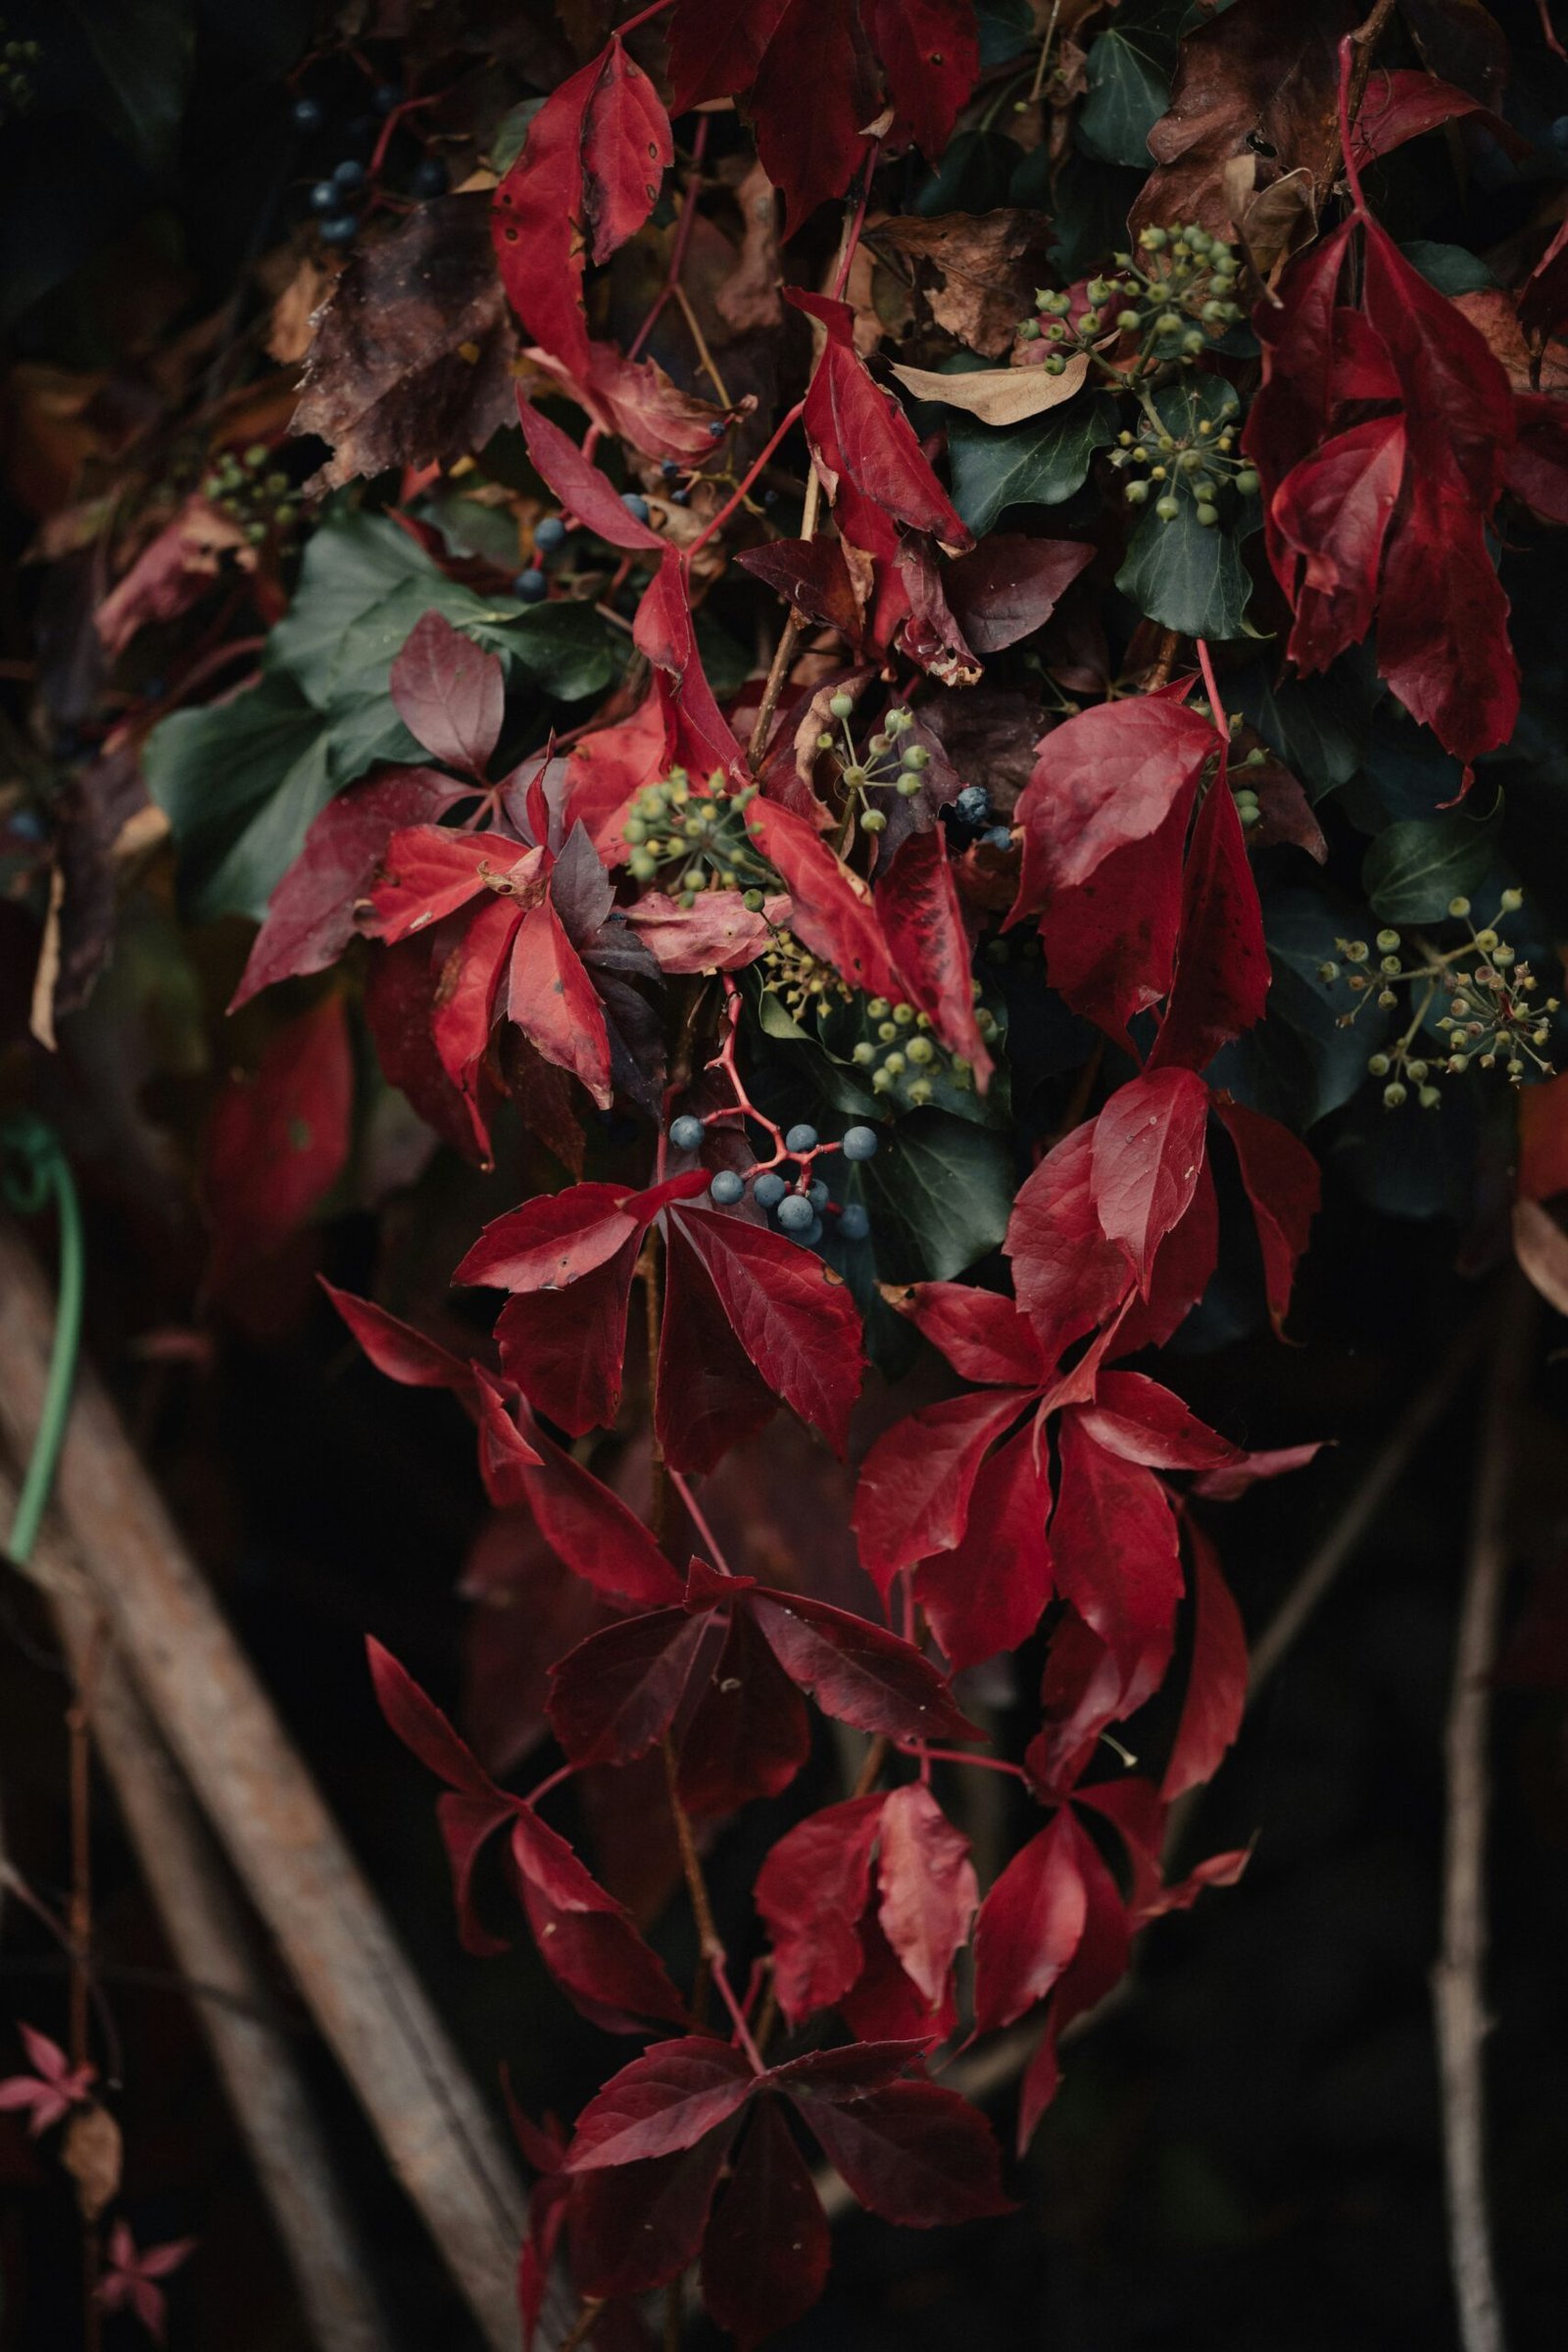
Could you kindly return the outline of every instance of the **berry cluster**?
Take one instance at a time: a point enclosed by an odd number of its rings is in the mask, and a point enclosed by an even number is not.
[[[512,583],[513,590],[525,604],[543,601],[549,594],[548,566],[551,559],[564,548],[574,526],[560,513],[546,513],[535,523],[532,534],[533,562],[515,575]],[[652,519],[649,503],[639,492],[622,493],[621,503],[634,520],[646,524]]]
[[[909,1004],[875,996],[864,1003],[865,1033],[850,1048],[850,1059],[874,1092],[895,1107],[916,1109],[929,1105],[942,1083],[959,1093],[969,1093],[973,1086],[972,1065],[963,1057],[950,1054],[933,1034],[929,1016]],[[976,1020],[982,1036],[990,1043],[997,1033],[996,1017],[979,1000],[983,991],[977,979],[970,984],[978,1006]]]
[[[300,517],[300,498],[289,474],[270,466],[272,453],[266,444],[256,443],[238,453],[222,451],[201,483],[202,494],[219,512],[241,525],[247,542],[258,547],[271,541],[284,553],[293,543]]]
[[[0,122],[20,117],[29,109],[34,101],[35,93],[28,68],[36,65],[42,52],[37,40],[8,38],[0,42]],[[0,18],[0,35],[6,31],[5,20]]]
[[[1175,228],[1146,227],[1139,237],[1141,261],[1125,251],[1114,255],[1118,275],[1089,280],[1075,316],[1073,294],[1044,289],[1036,294],[1037,317],[1020,323],[1022,340],[1047,339],[1055,347],[1042,363],[1049,373],[1062,374],[1071,349],[1092,349],[1111,334],[1134,340],[1146,369],[1176,364],[1189,366],[1244,317],[1234,296],[1241,264],[1227,243],[1194,224]]]
[[[709,888],[743,889],[748,908],[760,910],[766,891],[778,888],[777,877],[757,852],[746,831],[745,810],[760,789],[754,785],[730,792],[721,771],[714,770],[705,786],[695,786],[684,769],[678,767],[641,791],[621,831],[632,852],[628,865],[634,880],[653,883],[667,864],[681,866],[672,889],[683,907],[694,906],[698,893]]]
[[[886,712],[881,730],[869,737],[863,756],[858,752],[848,724],[855,709],[854,696],[842,691],[831,696],[828,708],[840,730],[824,729],[817,736],[817,750],[835,755],[848,805],[858,809],[859,830],[874,836],[886,829],[887,814],[867,798],[869,793],[891,790],[906,798],[914,798],[922,789],[923,772],[929,764],[929,753],[919,744],[906,740],[914,723],[910,712],[900,705]]]
[[[853,1002],[853,993],[836,969],[804,947],[789,930],[775,931],[758,962],[765,991],[777,999],[794,1019],[816,1008]]]
[[[1399,988],[1408,988],[1414,1008],[1407,1026],[1396,1042],[1368,1056],[1369,1074],[1384,1081],[1383,1101],[1390,1109],[1405,1104],[1413,1087],[1420,1107],[1437,1108],[1441,1098],[1435,1074],[1461,1075],[1474,1064],[1489,1071],[1500,1063],[1511,1083],[1553,1075],[1553,1065],[1542,1050],[1548,1045],[1559,999],[1539,997],[1539,982],[1496,926],[1523,906],[1523,893],[1511,888],[1501,892],[1496,922],[1476,929],[1470,900],[1461,896],[1449,902],[1448,916],[1465,923],[1466,939],[1445,951],[1417,936],[1413,944],[1421,960],[1405,965],[1401,933],[1390,927],[1379,931],[1373,944],[1357,939],[1336,941],[1341,955],[1352,968],[1348,974],[1333,960],[1320,965],[1320,977],[1329,983],[1343,977],[1359,1002],[1340,1020],[1348,1028],[1368,1001],[1387,1010],[1397,1005]],[[1424,1027],[1443,1041],[1429,1055],[1417,1050]],[[1441,1000],[1446,1009],[1428,1020]]]
[[[835,1220],[840,1239],[853,1242],[864,1241],[870,1232],[868,1213],[859,1203],[835,1204],[825,1182],[811,1172],[817,1159],[836,1152],[852,1163],[870,1160],[880,1146],[875,1130],[863,1124],[850,1126],[838,1144],[822,1143],[814,1126],[800,1122],[778,1138],[774,1157],[744,1175],[728,1168],[715,1172],[710,1186],[710,1199],[716,1207],[738,1206],[749,1190],[755,1204],[772,1217],[781,1231],[807,1249],[816,1246],[823,1238],[828,1217]],[[701,1149],[709,1121],[690,1112],[677,1117],[667,1130],[670,1143],[678,1150],[690,1152]],[[784,1163],[794,1163],[793,1177],[780,1172]],[[730,1112],[710,1115],[727,1120]]]
[[[1011,846],[1012,834],[1009,824],[993,821],[994,814],[990,792],[984,785],[971,784],[961,787],[952,808],[949,830],[957,837],[958,846],[965,847],[975,841],[983,841],[995,848],[1004,851]]]
[[[1137,432],[1122,430],[1109,462],[1119,469],[1132,469],[1123,492],[1129,506],[1142,507],[1153,498],[1155,514],[1165,522],[1177,518],[1183,492],[1194,501],[1198,522],[1211,528],[1220,521],[1219,500],[1227,481],[1242,498],[1255,494],[1260,484],[1256,469],[1237,452],[1234,424],[1201,415],[1180,417],[1166,401],[1163,414],[1155,405],[1141,418]]]
[[[392,125],[387,118],[401,117],[410,105],[400,84],[389,80],[375,86],[369,100],[372,112],[352,118],[342,133],[350,147],[370,147],[369,165],[352,153],[342,158],[311,186],[309,204],[318,220],[318,232],[323,244],[344,249],[353,243],[359,231],[363,207],[382,191],[382,160]],[[445,165],[431,153],[419,155],[409,173],[407,193],[419,201],[447,193],[448,175]],[[296,129],[312,140],[327,126],[327,110],[318,97],[306,95],[294,102],[291,115]],[[376,133],[376,117],[383,124],[379,137]]]

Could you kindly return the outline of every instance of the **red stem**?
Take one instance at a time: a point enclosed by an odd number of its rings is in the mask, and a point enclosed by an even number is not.
[[[933,1762],[944,1762],[990,1770],[1027,1781],[1028,1777],[1021,1766],[1004,1759],[972,1754],[965,1751],[923,1745],[911,1742],[895,1742],[899,1752],[919,1759],[923,1766]]]
[[[696,217],[696,181],[700,176],[705,156],[710,118],[703,115],[699,121],[691,151],[692,177],[688,184],[672,246],[664,282],[649,311],[627,354],[629,361],[637,361],[680,278]]]
[[[623,38],[646,23],[661,15],[673,4],[673,0],[655,0],[653,4],[613,28],[614,37]]]
[[[707,1550],[710,1564],[721,1575],[728,1577],[734,1574],[688,1482],[682,1474],[671,1469],[667,1472],[670,1482]]]
[[[710,519],[686,550],[687,562],[718,531],[745,498],[755,480],[768,463],[781,442],[800,419],[804,410],[804,401],[798,403],[789,411],[727,502]]]
[[[862,184],[857,212],[841,257],[834,287],[834,299],[842,300],[850,271],[863,227],[872,181],[878,159],[881,141],[879,136],[871,145],[866,158]]]
[[[1216,729],[1227,746],[1229,745],[1229,728],[1228,719],[1219,694],[1208,647],[1204,639],[1199,637],[1196,641],[1200,670]]]

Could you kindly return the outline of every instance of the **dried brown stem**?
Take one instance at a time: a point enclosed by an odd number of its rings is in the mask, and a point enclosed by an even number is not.
[[[591,2333],[605,2306],[604,2298],[585,2298],[575,2321],[559,2345],[558,2352],[578,2352]]]
[[[754,774],[760,767],[766,749],[768,735],[802,631],[801,614],[792,610],[788,615],[770,665],[761,700],[749,741],[748,759]],[[813,463],[803,509],[802,537],[808,542],[814,536],[819,513],[821,484]]]
[[[1490,1356],[1471,1519],[1467,1571],[1459,1616],[1446,1741],[1447,1809],[1444,1877],[1442,1945],[1432,1981],[1441,2085],[1450,2261],[1463,2352],[1502,2352],[1504,2337],[1494,2266],[1487,2200],[1484,2044],[1490,2026],[1485,1993],[1487,1936],[1486,1847],[1490,1793],[1488,1750],[1491,1705],[1490,1682],[1509,1555],[1507,1514],[1536,1319],[1535,1295],[1519,1273],[1510,1270]]]

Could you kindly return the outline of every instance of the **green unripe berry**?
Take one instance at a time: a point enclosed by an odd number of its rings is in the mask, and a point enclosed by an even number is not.
[[[1027,318],[1019,323],[1017,331],[1020,339],[1031,341],[1038,338],[1041,331],[1038,318]]]
[[[864,810],[859,819],[860,830],[871,835],[879,834],[886,829],[887,819],[884,813],[875,808]]]
[[[1428,1084],[1421,1087],[1417,1098],[1419,1105],[1424,1109],[1430,1110],[1439,1107],[1441,1101],[1440,1091],[1436,1086]]]
[[[1501,910],[1509,912],[1517,911],[1523,905],[1523,893],[1516,888],[1504,889],[1500,896],[1499,905]]]
[[[1367,1066],[1369,1074],[1375,1077],[1386,1077],[1392,1065],[1389,1055],[1380,1052],[1369,1056]]]
[[[1384,928],[1377,933],[1376,943],[1380,951],[1387,952],[1399,949],[1400,944],[1400,934],[1392,928]]]
[[[867,771],[862,765],[856,763],[844,767],[843,774],[845,783],[853,789],[862,788],[868,780]]]
[[[762,892],[754,888],[746,891],[743,898],[743,905],[747,910],[754,913],[760,912],[765,903]]]
[[[1184,472],[1190,473],[1197,472],[1203,465],[1203,453],[1196,449],[1187,449],[1182,452],[1178,460],[1178,467]]]
[[[1447,912],[1451,917],[1462,918],[1471,912],[1471,901],[1466,896],[1455,896],[1448,904]]]
[[[897,789],[899,796],[909,800],[917,796],[922,788],[921,779],[918,774],[906,772],[900,775],[897,780]]]
[[[878,1068],[872,1074],[871,1083],[873,1091],[879,1095],[891,1092],[895,1081],[890,1077],[885,1068]]]
[[[1219,517],[1217,509],[1209,503],[1201,502],[1196,508],[1197,522],[1205,527],[1212,527],[1218,523]]]
[[[1043,364],[1046,372],[1054,377],[1064,373],[1066,365],[1065,359],[1058,353],[1053,353]]]
[[[906,1066],[905,1054],[895,1051],[888,1054],[882,1066],[889,1075],[895,1078],[904,1074]]]
[[[1150,494],[1149,483],[1136,479],[1127,483],[1124,488],[1124,496],[1127,503],[1137,506],[1146,503]]]
[[[1155,512],[1162,520],[1167,521],[1175,518],[1179,512],[1179,503],[1176,498],[1167,494],[1156,502]]]
[[[1341,968],[1337,962],[1330,960],[1321,963],[1318,967],[1318,978],[1325,983],[1331,983],[1339,978]]]
[[[818,751],[831,751],[834,747],[835,739],[830,731],[824,729],[818,733],[816,740],[816,747]]]
[[[1239,493],[1244,496],[1252,496],[1259,490],[1260,478],[1255,468],[1248,466],[1239,470],[1235,477],[1235,485]]]
[[[901,756],[903,765],[906,768],[918,772],[928,768],[930,761],[929,752],[920,744],[911,744],[905,747]]]
[[[1117,313],[1116,324],[1124,332],[1136,332],[1141,325],[1141,315],[1136,309],[1126,308]]]
[[[1162,227],[1151,225],[1141,231],[1139,241],[1141,247],[1146,251],[1156,252],[1163,250],[1169,241],[1167,231]]]
[[[858,1065],[863,1067],[870,1065],[875,1059],[875,1048],[867,1041],[862,1040],[856,1043],[852,1052],[852,1060]]]
[[[913,1027],[915,1019],[914,1007],[906,1003],[898,1003],[893,1007],[893,1020],[900,1029]]]
[[[909,1041],[906,1050],[907,1059],[912,1063],[923,1066],[931,1063],[935,1056],[935,1050],[929,1038],[922,1035],[917,1035]]]
[[[1498,944],[1498,935],[1495,930],[1489,927],[1476,933],[1475,942],[1478,949],[1489,954],[1494,951]]]
[[[1154,322],[1155,331],[1163,336],[1178,333],[1181,329],[1183,321],[1178,314],[1168,310],[1156,316]]]
[[[899,1035],[898,1026],[889,1018],[884,1018],[877,1026],[877,1037],[882,1044],[889,1045],[895,1043]],[[884,1004],[884,1012],[888,1008]]]
[[[1407,1099],[1407,1091],[1404,1085],[1396,1079],[1386,1086],[1383,1093],[1383,1100],[1386,1106],[1392,1109],[1401,1106]]]
[[[1181,348],[1186,355],[1195,357],[1205,348],[1205,339],[1200,330],[1192,329],[1183,336]]]
[[[640,881],[652,881],[657,875],[657,861],[646,850],[635,852],[629,862],[629,868],[634,878]]]
[[[932,1100],[932,1087],[926,1079],[917,1079],[910,1084],[907,1091],[908,1101],[913,1107],[922,1107]]]
[[[828,708],[832,715],[840,720],[847,719],[852,715],[855,706],[853,695],[841,690],[831,696]]]

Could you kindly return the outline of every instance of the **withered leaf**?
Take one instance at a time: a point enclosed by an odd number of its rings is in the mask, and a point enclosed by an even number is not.
[[[909,257],[937,325],[984,357],[999,358],[1011,348],[1019,319],[1032,315],[1035,287],[1045,281],[1051,241],[1050,220],[1040,212],[1004,209],[980,215],[958,214],[935,219],[904,218],[888,221],[877,232],[876,243]]]
[[[323,438],[334,452],[309,487],[320,491],[395,466],[448,464],[480,450],[498,428],[514,416],[514,359],[517,348],[490,243],[487,197],[476,191],[421,205],[388,239],[362,247],[347,264],[318,320],[291,430]]]
[[[1069,358],[1060,375],[1049,373],[1043,366],[986,369],[954,375],[895,365],[892,371],[914,397],[961,409],[992,427],[1012,424],[1043,413],[1071,399],[1081,388],[1089,369],[1089,354],[1081,351]]]
[[[61,2160],[75,2182],[79,2208],[86,2221],[96,2222],[120,2191],[122,2162],[122,2142],[120,2129],[111,2113],[94,2101],[76,2109],[66,2128]]]

